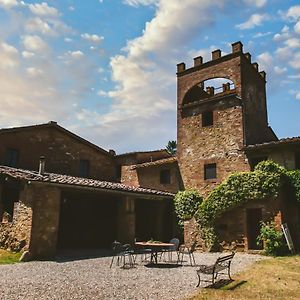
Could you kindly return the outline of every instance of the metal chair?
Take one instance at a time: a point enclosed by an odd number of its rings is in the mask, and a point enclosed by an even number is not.
[[[191,247],[189,247],[185,245],[184,244],[179,247],[178,252],[178,264],[180,260],[181,264],[183,264],[184,255],[188,255],[189,257],[190,262],[191,266],[196,265],[195,260],[195,258],[193,252],[195,252],[197,243],[195,242],[194,242]],[[180,258],[181,255],[181,260]]]
[[[180,243],[178,238],[174,238],[172,239],[168,242],[174,245],[172,246],[171,246],[167,249],[163,250],[164,256],[167,252],[168,254],[169,261],[172,261],[172,254],[174,251],[177,255],[177,262],[178,260],[178,252],[177,252],[179,247],[179,243]]]
[[[134,265],[134,261],[133,254],[134,252],[130,244],[126,244],[122,245],[120,242],[114,241],[112,244],[113,255],[112,258],[110,265],[110,269],[112,267],[115,257],[117,258],[117,266],[121,265],[120,264],[120,260],[122,262],[123,260],[123,264],[122,268],[124,268],[128,265],[129,267],[133,267]],[[126,258],[128,259],[128,263],[126,263]]]

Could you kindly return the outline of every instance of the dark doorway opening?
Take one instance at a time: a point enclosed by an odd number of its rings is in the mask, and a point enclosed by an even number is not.
[[[58,249],[85,249],[106,248],[110,248],[112,242],[116,239],[117,229],[117,222],[118,218],[117,211],[118,200],[112,196],[108,196],[100,193],[73,193],[69,192],[67,193],[63,193],[61,201],[60,220],[58,238]]]
[[[135,202],[136,220],[136,239],[146,241],[152,239],[162,241],[169,241],[173,236],[173,217],[172,212],[173,210],[171,202],[168,202],[152,200],[137,199]]]
[[[262,209],[260,208],[257,208],[253,209],[247,209],[247,231],[248,249],[251,250],[260,250],[264,247],[261,243],[257,244],[257,237],[259,236],[260,232],[260,223],[262,220]]]

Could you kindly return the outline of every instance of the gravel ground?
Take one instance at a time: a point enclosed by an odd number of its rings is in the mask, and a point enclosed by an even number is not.
[[[4,265],[0,266],[0,299],[8,300],[13,299],[24,299],[28,300],[35,299],[41,300],[46,299],[154,299],[183,299],[192,294],[196,291],[195,285],[197,284],[196,267],[188,266],[186,262],[184,266],[169,268],[151,268],[141,264],[131,269],[123,269],[115,265],[110,270],[109,265],[112,257],[99,257],[97,258],[74,260],[59,259],[55,261],[39,261],[9,265]],[[239,272],[255,262],[264,258],[258,255],[253,255],[238,253],[234,258],[232,264],[232,274]],[[214,262],[221,253],[195,253],[196,264],[209,264]]]

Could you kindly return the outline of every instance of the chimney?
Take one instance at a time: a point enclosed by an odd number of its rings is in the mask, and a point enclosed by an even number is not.
[[[44,175],[45,171],[45,156],[41,156],[40,158],[39,165],[39,175]]]
[[[227,90],[227,85],[226,84],[222,84],[222,88],[223,92],[226,92]]]
[[[196,67],[202,64],[203,62],[203,57],[201,56],[197,56],[199,57],[194,58],[194,67]]]
[[[232,53],[243,52],[243,44],[239,41],[232,44]]]
[[[177,73],[179,73],[185,71],[186,67],[185,63],[182,62],[182,63],[177,64]]]
[[[212,60],[215,60],[221,57],[221,50],[218,49],[218,50],[213,51],[212,54]]]
[[[207,94],[211,96],[214,95],[214,87],[206,87],[206,90]]]

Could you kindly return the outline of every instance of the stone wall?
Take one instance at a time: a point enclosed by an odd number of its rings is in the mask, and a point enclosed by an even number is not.
[[[60,209],[60,205],[61,193],[60,189],[55,187],[43,184],[32,184],[30,187],[34,195],[34,212],[32,226],[32,232],[30,244],[30,252],[33,257],[47,257],[55,255],[57,250],[57,243],[59,223]]]
[[[104,151],[98,150],[96,146],[90,146],[86,143],[79,140],[71,135],[66,133],[62,130],[56,128],[57,125],[50,126],[38,126],[31,129],[22,130],[22,129],[11,131],[4,131],[0,132],[0,164],[5,165],[6,161],[6,153],[7,149],[14,149],[19,150],[19,160],[18,167],[23,169],[38,170],[40,156],[46,156],[46,172],[50,172],[75,176],[79,176],[80,164],[80,160],[89,160],[89,177],[91,178],[112,181],[116,180],[116,168],[113,156]]]
[[[281,223],[287,223],[291,233],[294,244],[299,250],[300,242],[299,235],[300,231],[299,224],[300,220],[299,207],[296,202],[289,199],[282,193],[275,199],[256,201],[250,201],[241,207],[236,208],[222,215],[223,216],[216,221],[216,228],[220,243],[220,250],[251,251],[248,246],[247,227],[247,209],[260,208],[262,211],[262,220],[265,222],[274,221],[277,229],[281,230]],[[203,242],[201,239],[201,233],[197,224],[194,219],[193,219],[185,223],[185,242],[191,245],[195,240],[198,246],[205,250]]]
[[[233,172],[244,171],[248,171],[250,167],[242,149],[244,137],[243,134],[243,127],[242,110],[241,106],[233,106],[214,111],[214,116],[215,122],[213,126],[207,127],[202,127],[201,123],[201,113],[196,113],[189,117],[181,118],[178,130],[178,160],[182,178],[185,188],[195,188],[199,190],[202,195],[206,196],[214,187],[225,179]],[[217,167],[217,178],[204,180],[204,164],[216,163]]]
[[[172,164],[158,165],[140,168],[137,169],[137,174],[140,187],[141,186],[147,188],[155,189],[165,191],[176,193],[180,188],[180,174],[178,169],[177,162]],[[162,170],[166,170],[166,169],[170,170],[170,176],[171,176],[169,184],[164,184],[160,182],[160,173]]]
[[[12,222],[0,223],[0,247],[13,251],[24,251],[29,250],[30,241],[31,237],[31,233],[33,210],[33,196],[30,189],[25,185],[23,190],[20,191],[19,202],[15,202],[14,209],[13,218]]]

